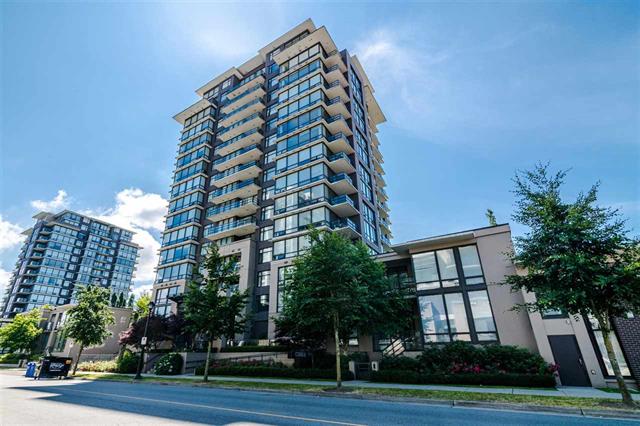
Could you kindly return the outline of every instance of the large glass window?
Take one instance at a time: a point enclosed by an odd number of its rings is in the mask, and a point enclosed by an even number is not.
[[[435,343],[462,340],[476,343],[494,341],[498,339],[496,328],[476,246],[467,246],[437,250],[412,255],[414,273],[418,295],[418,302],[425,343]]]
[[[603,365],[604,364],[607,376],[614,376],[613,368],[604,343],[604,339],[600,327],[599,322],[594,318],[590,317],[589,320],[598,348]],[[621,372],[623,376],[631,376],[630,371],[616,335],[613,331],[610,336],[616,359],[618,362]]]

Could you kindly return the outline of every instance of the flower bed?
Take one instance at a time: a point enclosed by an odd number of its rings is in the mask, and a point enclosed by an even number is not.
[[[296,378],[297,379],[335,379],[336,370],[322,369],[301,369],[275,366],[243,365],[217,365],[209,368],[209,375],[233,376],[252,377]],[[343,380],[353,380],[353,374],[346,370],[342,372]],[[204,367],[198,367],[195,372],[196,375],[203,375],[204,371]]]
[[[547,388],[551,388],[555,387],[555,380],[552,375],[532,374],[498,373],[469,373],[447,374],[423,374],[409,370],[384,370],[371,373],[371,381],[376,382],[414,384],[441,384],[499,386],[534,387]]]

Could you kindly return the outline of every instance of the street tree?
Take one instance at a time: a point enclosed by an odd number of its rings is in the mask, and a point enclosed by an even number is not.
[[[526,270],[526,275],[512,275],[505,280],[514,290],[525,290],[535,294],[535,301],[520,307],[536,311],[558,310],[570,315],[581,316],[584,321],[594,319],[599,325],[608,357],[624,402],[632,407],[634,403],[624,381],[612,344],[613,318],[625,316],[629,312],[640,312],[640,250],[639,241],[628,237],[624,221],[617,210],[597,206],[598,183],[584,193],[580,193],[573,202],[562,200],[560,191],[566,176],[566,170],[555,173],[549,171],[548,165],[537,165],[534,171],[518,172],[514,178],[516,202],[513,220],[530,228],[523,236],[515,238],[515,249],[511,260]]]
[[[102,344],[106,338],[112,334],[107,327],[114,323],[114,317],[109,305],[109,290],[95,285],[90,285],[85,287],[80,287],[77,294],[77,304],[68,310],[63,332],[68,337],[74,340],[79,346],[79,352],[73,368],[73,375],[75,375],[79,360],[85,347],[93,346]]]
[[[497,220],[495,215],[492,209],[487,209],[485,215],[486,216],[490,226],[496,226],[497,224]]]
[[[120,308],[124,308],[126,306],[126,302],[124,297],[124,293],[122,292],[120,292],[116,303],[116,307]]]
[[[0,329],[0,347],[8,349],[11,353],[18,352],[23,352],[27,357],[31,354],[39,336],[41,335],[43,330],[39,326],[42,319],[41,311],[37,308],[25,313],[17,314],[11,322]]]
[[[354,243],[338,233],[312,229],[309,235],[310,246],[306,252],[294,260],[294,266],[284,285],[283,310],[276,323],[280,335],[288,333],[294,341],[317,341],[320,336],[334,341],[336,349],[336,379],[338,388],[342,386],[341,355],[347,353],[349,337],[355,332],[361,335],[379,333],[390,336],[400,333],[406,329],[408,304],[401,288],[386,277],[384,265],[373,258],[365,244],[360,241]]]
[[[115,307],[116,307],[117,303],[117,297],[116,293],[112,293],[110,299],[110,306]]]
[[[187,327],[194,333],[205,337],[207,344],[207,353],[203,380],[207,382],[211,350],[214,342],[223,336],[229,339],[233,339],[235,333],[240,331],[246,319],[244,315],[247,297],[247,292],[238,292],[237,287],[239,278],[237,272],[237,261],[235,257],[226,258],[221,256],[216,245],[211,245],[203,263],[206,276],[197,275],[188,285],[184,296],[183,309]]]

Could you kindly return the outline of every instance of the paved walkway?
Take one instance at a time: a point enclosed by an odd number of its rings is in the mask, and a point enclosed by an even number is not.
[[[561,396],[591,398],[606,398],[621,399],[621,395],[617,393],[606,392],[595,388],[585,387],[559,387],[555,389],[534,389],[520,388],[498,387],[430,385],[420,385],[385,383],[378,383],[359,380],[342,382],[344,386],[354,387],[400,389],[432,390],[439,391],[451,391],[485,393],[549,396]],[[297,384],[310,385],[331,385],[336,382],[325,380],[310,380],[242,377],[232,376],[209,376],[210,381],[230,381],[254,383]],[[181,378],[195,380],[201,380],[202,376],[187,375],[169,376],[159,376],[152,374],[143,374],[144,377],[173,378]],[[640,394],[632,394],[633,399],[640,401]]]

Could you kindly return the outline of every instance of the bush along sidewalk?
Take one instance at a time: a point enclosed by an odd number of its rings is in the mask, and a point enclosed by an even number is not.
[[[414,371],[406,370],[383,370],[376,372],[371,372],[371,382],[414,384],[437,384],[441,385],[446,384],[458,385],[485,386],[504,386],[525,387],[554,388],[556,384],[554,376],[546,375],[516,374],[510,373],[472,373],[450,374],[422,374]]]
[[[535,387],[555,387],[556,366],[545,362],[540,355],[532,353],[525,349],[507,345],[490,345],[478,347],[466,342],[455,342],[439,347],[429,347],[415,359],[406,357],[382,358],[379,372],[373,372],[371,379],[377,382],[423,384],[497,385],[504,386]]]
[[[181,374],[182,370],[183,363],[183,359],[181,355],[177,353],[168,353],[159,360],[155,364],[153,372],[157,375],[176,375]]]
[[[117,359],[106,361],[86,361],[78,364],[78,370],[86,372],[98,372],[121,373],[126,373],[131,374],[137,371],[139,356],[127,350],[119,360]]]
[[[228,365],[211,366],[209,369],[209,375],[226,376],[257,377],[308,379],[335,379],[335,371],[327,369],[301,368],[293,368],[273,366],[245,365]],[[343,380],[354,380],[353,374],[347,370],[342,370]],[[204,367],[198,367],[195,372],[196,375],[204,375]]]

